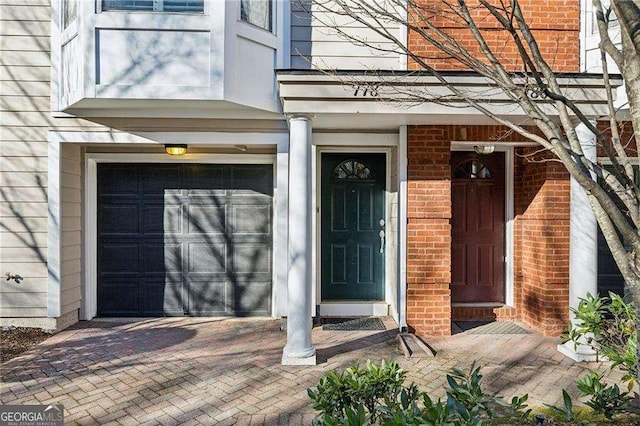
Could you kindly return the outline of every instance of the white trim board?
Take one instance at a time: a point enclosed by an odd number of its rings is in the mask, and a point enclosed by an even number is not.
[[[389,315],[390,305],[383,301],[378,302],[363,302],[359,303],[335,302],[327,302],[319,304],[319,316],[336,317],[341,317],[376,316],[380,317]]]
[[[350,147],[361,147],[398,146],[398,132],[388,133],[369,133],[347,132],[319,132],[317,131],[313,133],[313,145],[319,146]]]

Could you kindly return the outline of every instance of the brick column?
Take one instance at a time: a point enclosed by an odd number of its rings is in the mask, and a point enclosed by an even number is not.
[[[407,243],[407,325],[418,334],[428,336],[451,335],[451,303],[450,299],[451,263],[451,210],[450,155],[450,127],[440,126],[408,126],[408,210]]]
[[[520,291],[516,301],[517,307],[523,321],[538,331],[546,335],[560,335],[568,322],[567,307],[569,300],[569,177],[562,165],[554,162],[530,162],[523,158],[516,181],[516,235],[517,279]]]

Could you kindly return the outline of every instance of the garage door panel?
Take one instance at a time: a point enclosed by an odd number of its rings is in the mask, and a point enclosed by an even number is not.
[[[133,273],[135,274],[139,272],[139,246],[137,243],[125,244],[103,244],[101,248],[102,264],[101,272],[104,274],[128,274]]]
[[[99,219],[101,227],[100,231],[102,235],[113,235],[134,234],[138,234],[139,229],[138,222],[138,205],[120,205],[106,204],[100,206]]]
[[[233,272],[248,274],[258,274],[262,273],[267,274],[271,273],[271,248],[265,244],[235,244],[233,247]]]
[[[120,280],[113,282],[103,279],[98,290],[98,315],[105,316],[111,316],[136,315],[140,314],[139,295],[139,288],[137,280],[126,281]]]
[[[181,244],[168,244],[161,241],[156,243],[147,243],[143,245],[142,253],[143,261],[143,273],[181,273],[182,269],[182,251],[183,249]]]
[[[226,281],[199,280],[191,278],[187,287],[189,306],[189,312],[194,315],[208,315],[212,316],[229,315],[233,314],[233,307],[228,294]]]
[[[101,196],[115,195],[122,196],[128,195],[137,196],[138,192],[138,175],[135,166],[129,165],[110,165],[107,167],[102,167],[100,179],[98,183],[98,194]]]
[[[259,315],[268,315],[271,308],[271,281],[261,281],[252,280],[251,282],[236,282],[233,287],[234,295],[234,311],[236,315],[243,316],[248,314]]]
[[[185,308],[183,305],[184,296],[183,295],[183,283],[180,275],[170,276],[166,279],[156,280],[145,280],[142,289],[143,294],[142,299],[143,301],[142,312],[148,315],[150,314],[160,316],[166,315],[169,316],[180,316],[184,315]]]
[[[271,167],[238,166],[233,168],[231,174],[230,191],[232,195],[240,196],[245,195],[253,195],[257,193],[271,196],[273,194],[272,175],[272,171]]]
[[[226,205],[195,205],[191,204],[188,208],[188,232],[191,234],[224,234],[226,231]]]
[[[227,192],[227,186],[225,183],[225,166],[217,165],[195,165],[190,168],[186,174],[186,186],[189,196],[226,196]]]
[[[179,205],[166,205],[159,204],[157,205],[145,205],[142,209],[143,233],[146,235],[156,235],[160,236],[164,234],[181,234],[183,227],[183,208]]]
[[[223,243],[212,243],[208,244],[202,243],[188,243],[188,268],[186,272],[191,273],[223,273],[227,271],[227,245]]]
[[[246,205],[232,205],[232,228],[234,234],[242,234],[269,235],[271,228],[271,206],[263,204],[250,204]]]
[[[273,174],[271,165],[217,165],[169,164],[127,165],[101,164],[97,166],[99,187],[104,176],[108,176],[107,192],[98,198],[99,289],[99,310],[101,315],[126,315],[149,316],[174,315],[269,315],[271,306],[272,268],[272,196]],[[118,182],[118,173],[124,172],[123,179],[132,179],[138,183],[129,187]],[[131,250],[137,249],[137,256],[115,247],[123,246]],[[104,251],[110,246],[115,246],[112,252]],[[132,195],[133,186],[137,188]]]
[[[160,196],[176,194],[181,194],[182,190],[182,177],[183,169],[182,165],[168,165],[158,164],[151,167],[145,167],[144,173],[140,174],[140,178],[142,182],[142,196],[149,196],[158,195]]]

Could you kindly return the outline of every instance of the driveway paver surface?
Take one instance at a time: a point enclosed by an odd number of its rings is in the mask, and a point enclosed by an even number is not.
[[[445,396],[445,373],[452,367],[468,368],[475,359],[483,368],[485,390],[507,397],[528,393],[530,405],[559,404],[563,387],[576,396],[575,379],[587,369],[605,369],[600,363],[576,364],[556,351],[558,340],[534,334],[512,335],[459,334],[452,337],[428,341],[437,352],[436,357],[406,358],[398,348],[393,320],[385,319],[387,331],[323,331],[320,326],[313,329],[313,340],[317,350],[318,365],[313,367],[279,365],[287,333],[280,330],[280,319],[256,319],[167,318],[169,319],[97,320],[79,323],[47,340],[21,356],[7,362],[0,367],[2,386],[0,397],[1,404],[64,404],[66,423],[83,425],[104,424],[124,425],[309,424],[315,415],[305,390],[314,386],[325,371],[345,367],[353,363],[396,359],[408,372],[407,383],[413,381],[436,397]],[[618,380],[617,373],[609,373],[609,379]]]

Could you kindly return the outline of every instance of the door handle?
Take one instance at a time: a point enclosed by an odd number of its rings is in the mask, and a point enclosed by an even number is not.
[[[378,235],[381,241],[380,252],[382,255],[384,252],[385,238],[385,234],[384,230],[380,230]]]

